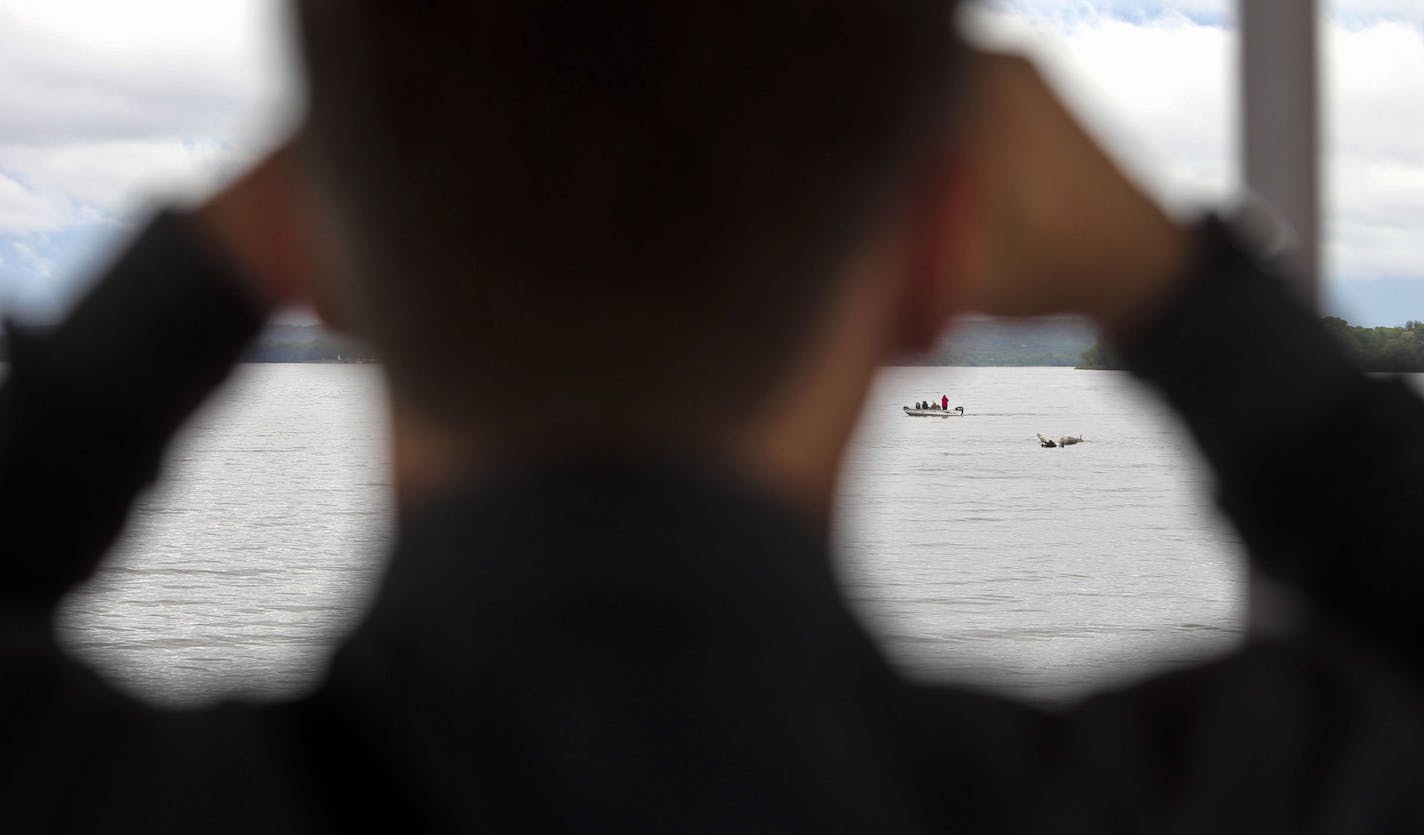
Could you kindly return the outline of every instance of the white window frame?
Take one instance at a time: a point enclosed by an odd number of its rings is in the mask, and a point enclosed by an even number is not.
[[[1240,150],[1245,184],[1254,199],[1262,201],[1284,224],[1288,237],[1280,242],[1288,251],[1287,259],[1307,299],[1319,301],[1321,250],[1319,59],[1319,0],[1238,0],[1240,67]]]
[[[1253,201],[1259,201],[1280,221],[1284,237],[1276,240],[1305,298],[1318,305],[1321,288],[1321,249],[1319,55],[1318,0],[1238,0],[1240,76],[1240,151],[1245,184]],[[1252,568],[1247,582],[1248,630],[1258,636],[1288,632],[1297,627],[1305,615],[1297,598]]]

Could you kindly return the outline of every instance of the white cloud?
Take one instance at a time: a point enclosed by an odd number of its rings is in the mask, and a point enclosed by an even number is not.
[[[1237,120],[1233,84],[1236,43],[1233,32],[1171,11],[1147,21],[1126,21],[1083,4],[1066,2],[1034,3],[1051,7],[1049,14],[970,7],[965,21],[977,40],[994,47],[1031,53],[1065,97],[1129,172],[1161,199],[1180,210],[1221,202],[1233,192],[1237,166],[1233,146]]]
[[[0,0],[0,173],[0,237],[13,241],[6,275],[31,297],[63,296],[65,287],[85,278],[66,274],[74,261],[59,250],[102,236],[104,226],[120,235],[126,220],[152,201],[195,198],[253,156],[286,129],[301,103],[285,28],[286,3],[281,0]],[[56,235],[53,245],[41,241],[41,235],[86,229],[83,235]],[[55,282],[35,280],[55,275],[55,260],[63,266]]]
[[[1234,22],[1239,0],[979,0],[978,4],[995,10],[1030,16],[1043,20],[1080,20],[1086,17],[1107,17],[1140,22],[1164,17],[1179,16],[1199,21],[1212,21],[1229,24]],[[1385,20],[1424,26],[1424,5],[1416,0],[1316,0],[1322,14],[1338,22],[1351,23]]]
[[[285,3],[278,0],[0,0],[0,214],[0,236],[13,240],[76,228],[122,224],[138,207],[160,196],[195,197],[245,161],[288,123],[300,100],[284,28]],[[1138,179],[1176,209],[1228,201],[1237,190],[1234,0],[988,0],[966,11],[981,35],[997,42],[1023,45],[1046,65],[1074,106]],[[1324,4],[1328,108],[1327,263],[1330,275],[1352,278],[1424,275],[1424,144],[1424,3],[1417,0],[1333,0]],[[8,249],[7,275],[35,266]]]
[[[45,193],[27,186],[14,177],[8,176],[0,170],[0,233],[22,234],[34,232],[50,231],[69,222],[71,213],[65,199],[51,193]],[[0,159],[4,158],[3,150],[0,150]]]
[[[129,204],[135,192],[151,189],[189,193],[213,180],[214,171],[252,155],[289,121],[299,99],[282,24],[285,6],[276,0],[205,0],[200,4],[179,0],[0,0],[0,113],[0,230],[6,233],[48,229],[59,223],[81,221],[93,213],[110,214]]]
[[[39,254],[33,246],[24,242],[11,242],[11,249],[19,258],[21,264],[27,267],[31,274],[42,279],[48,279],[52,277],[56,268],[53,262]]]
[[[1384,21],[1410,24],[1416,26],[1424,25],[1424,5],[1417,0],[1322,0],[1322,9],[1335,20],[1348,24],[1359,22]]]
[[[0,159],[24,174],[24,186],[0,176],[0,233],[22,234],[34,231],[50,231],[60,226],[126,215],[140,202],[160,198],[190,199],[205,192],[245,158],[246,152],[210,140],[159,138],[64,143],[56,146],[0,145]],[[12,199],[15,188],[20,188],[29,199]]]
[[[998,11],[1045,20],[1081,20],[1085,18],[1110,18],[1139,21],[1168,17],[1182,17],[1197,20],[1228,20],[1236,8],[1234,0],[986,0],[979,5]]]
[[[1110,146],[1126,168],[1168,204],[1180,208],[1231,201],[1240,189],[1237,156],[1236,37],[1229,27],[1197,21],[1211,3],[1136,4],[1157,12],[1128,19],[1106,12],[1127,3],[1089,3],[1070,0],[1037,0],[968,10],[974,31],[991,44],[1020,48],[1036,56],[1085,120]],[[1322,28],[1325,157],[1326,275],[1336,279],[1400,277],[1424,279],[1424,116],[1424,4],[1353,0],[1330,4],[1331,17]]]
[[[274,0],[205,0],[199,4],[169,0],[127,0],[121,4],[99,0],[0,0],[0,76],[7,80],[0,88],[0,109],[9,116],[0,123],[0,142],[44,143],[234,131],[281,109],[290,97],[291,70],[280,28],[283,7]]]
[[[1345,278],[1424,277],[1424,133],[1424,33],[1398,22],[1381,22],[1361,27],[1331,26],[1324,46],[1325,90],[1330,114],[1325,135],[1327,151],[1327,269],[1330,274]]]

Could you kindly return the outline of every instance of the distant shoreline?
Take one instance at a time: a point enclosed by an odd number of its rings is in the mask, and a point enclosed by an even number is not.
[[[920,356],[898,358],[893,367],[996,368],[1072,368],[1080,370],[1123,370],[1123,365],[1084,320],[1064,317],[1026,322],[989,319],[970,319],[957,322],[934,349]],[[341,336],[315,324],[276,324],[269,325],[238,360],[242,363],[378,364],[378,357],[358,341]],[[1322,322],[1363,370],[1375,372],[1424,373],[1424,322],[1411,321],[1401,328],[1352,326],[1337,317],[1325,317]],[[8,362],[7,341],[0,338],[0,365]]]

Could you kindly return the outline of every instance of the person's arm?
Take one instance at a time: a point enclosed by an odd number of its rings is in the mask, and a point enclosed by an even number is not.
[[[1160,388],[1191,429],[1217,475],[1223,506],[1247,542],[1251,557],[1266,573],[1301,593],[1319,610],[1389,645],[1413,666],[1424,660],[1424,653],[1409,645],[1407,605],[1424,578],[1410,557],[1409,521],[1424,492],[1424,405],[1400,383],[1372,380],[1353,367],[1310,310],[1297,301],[1272,265],[1260,262],[1216,220],[1194,228],[1173,221],[1120,171],[1054,95],[1032,66],[1020,59],[981,54],[975,169],[986,179],[977,213],[983,228],[977,261],[966,271],[973,307],[1001,316],[1073,312],[1091,317],[1124,352],[1135,372]]]
[[[118,810],[124,786],[138,793],[165,768],[181,772],[179,759],[165,754],[184,722],[156,725],[157,714],[118,691],[62,651],[53,632],[53,613],[61,595],[90,574],[118,533],[137,493],[155,478],[164,447],[178,425],[220,381],[263,319],[263,307],[235,278],[188,218],[171,212],[156,216],[63,324],[50,332],[13,332],[12,364],[0,392],[0,529],[6,541],[0,552],[0,831],[55,831],[97,809]],[[132,811],[151,809],[151,803],[130,800]]]
[[[1372,380],[1353,368],[1329,335],[1271,266],[1258,260],[1218,221],[1209,221],[1201,232],[1199,256],[1171,302],[1122,346],[1131,369],[1158,388],[1187,423],[1215,472],[1224,509],[1245,540],[1249,558],[1308,603],[1307,618],[1283,636],[1251,635],[1241,649],[1223,658],[1094,696],[1062,713],[1038,786],[1044,811],[1030,831],[1196,831],[1345,832],[1420,831],[1424,821],[1416,784],[1424,769],[1424,690],[1413,603],[1424,579],[1408,543],[1410,520],[1424,495],[1424,404],[1396,380]]]
[[[117,534],[136,494],[155,477],[163,448],[177,426],[222,379],[244,345],[260,327],[264,311],[187,219],[170,211],[157,216],[62,325],[50,332],[12,330],[11,368],[0,392],[0,526],[9,544],[0,560],[0,607],[46,612],[69,587],[86,577]]]
[[[179,424],[219,382],[272,307],[296,298],[307,267],[295,211],[288,149],[279,149],[190,213],[166,212],[156,216],[59,327],[47,332],[11,329],[11,366],[0,392],[0,525],[10,546],[0,558],[0,610],[12,621],[18,612],[46,613],[62,593],[87,575],[119,530],[135,494],[155,477],[163,447]]]
[[[1096,696],[1059,714],[1056,726],[1019,757],[1038,771],[1029,790],[1040,799],[1033,831],[1420,831],[1424,823],[1416,782],[1424,770],[1424,711],[1419,710],[1423,653],[1414,639],[1414,599],[1424,587],[1424,570],[1415,565],[1409,525],[1424,496],[1424,403],[1398,381],[1371,379],[1354,367],[1274,266],[1258,259],[1217,220],[1195,228],[1177,224],[1117,170],[1024,61],[983,56],[983,167],[990,180],[984,251],[972,297],[981,311],[1009,315],[1073,312],[1088,315],[1116,342],[1135,372],[1158,388],[1187,423],[1216,475],[1222,506],[1243,536],[1251,561],[1307,602],[1311,618],[1284,639],[1253,636],[1242,650],[1220,660]]]
[[[1221,506],[1242,535],[1252,561],[1268,575],[1303,596],[1311,611],[1388,648],[1412,668],[1424,669],[1424,649],[1415,638],[1414,600],[1424,587],[1424,568],[1415,557],[1413,520],[1424,507],[1424,402],[1398,379],[1372,379],[1360,372],[1272,266],[1253,257],[1222,222],[1209,220],[1203,227],[1198,285],[1124,347],[1124,357],[1133,371],[1157,387],[1187,424],[1216,475]]]
[[[209,829],[291,831],[292,800],[283,794],[293,742],[281,709],[232,705],[200,711],[161,711],[130,698],[61,650],[51,622],[59,596],[89,574],[120,529],[135,495],[156,476],[163,448],[178,425],[224,377],[273,304],[293,298],[300,258],[280,244],[295,235],[285,201],[270,199],[287,186],[279,155],[272,156],[192,213],[161,213],[134,241],[63,324],[50,332],[16,332],[11,366],[0,392],[0,579],[0,831],[171,831],[189,811]]]

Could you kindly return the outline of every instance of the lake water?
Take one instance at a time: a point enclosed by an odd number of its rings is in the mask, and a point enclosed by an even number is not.
[[[897,665],[914,677],[975,681],[1029,698],[1055,701],[1119,679],[1225,652],[1239,639],[1244,614],[1239,545],[1210,508],[1205,473],[1184,433],[1153,398],[1120,373],[1032,368],[897,368],[884,371],[875,386],[843,480],[836,558],[845,590]],[[202,701],[233,692],[270,695],[298,692],[316,680],[334,643],[359,617],[381,572],[392,524],[379,369],[354,365],[259,365],[242,367],[217,401],[200,413],[173,449],[164,484],[143,498],[125,539],[94,581],[64,603],[60,630],[67,645],[128,689],[169,704]],[[961,419],[908,418],[899,407],[945,393],[967,412]],[[1083,435],[1087,442],[1065,449],[1041,449],[1034,436]]]

